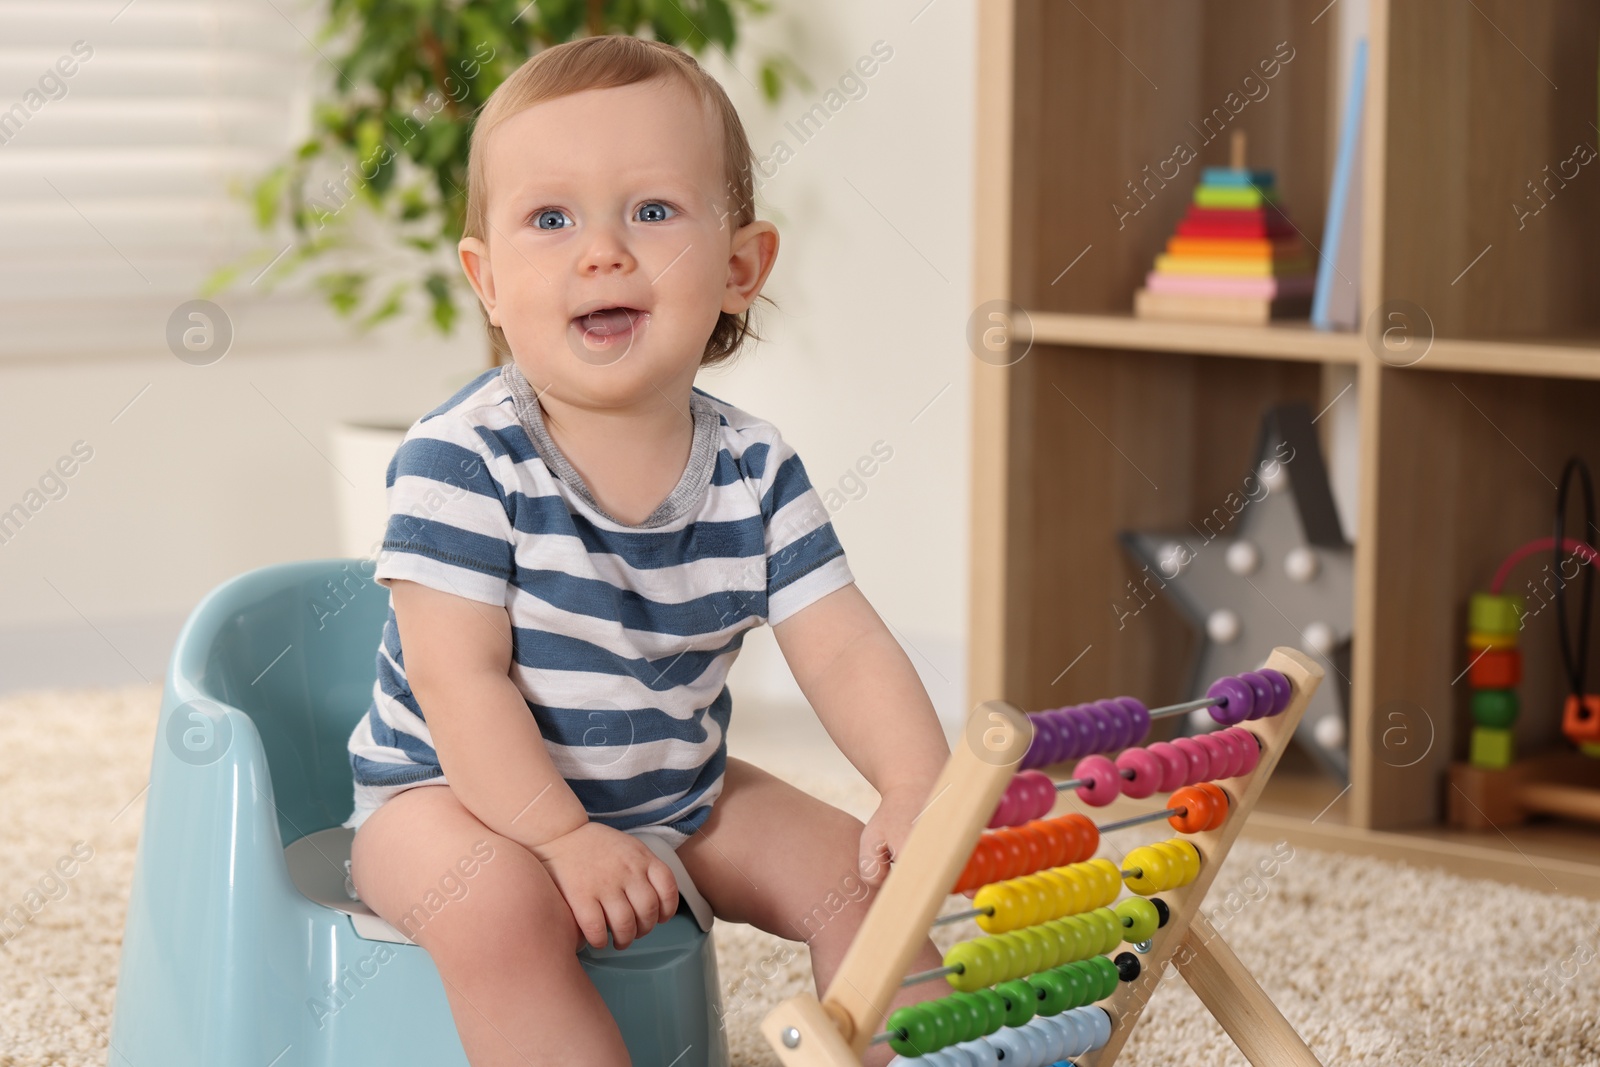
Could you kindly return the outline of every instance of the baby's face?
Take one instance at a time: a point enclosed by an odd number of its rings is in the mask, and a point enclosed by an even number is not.
[[[729,212],[720,126],[690,88],[673,80],[580,92],[535,104],[495,128],[486,147],[488,241],[461,240],[461,262],[495,324],[503,330],[515,360],[535,389],[584,407],[627,407],[685,395],[720,312],[742,312],[756,297],[776,254],[777,234],[771,223],[759,221],[735,231]]]

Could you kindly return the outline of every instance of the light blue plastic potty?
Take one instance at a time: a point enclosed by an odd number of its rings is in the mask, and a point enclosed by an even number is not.
[[[352,897],[345,868],[352,833],[340,826],[354,808],[346,739],[372,698],[377,647],[388,612],[389,592],[371,579],[371,559],[326,559],[269,566],[237,576],[211,591],[190,615],[177,641],[165,686],[124,936],[108,1063],[112,1067],[466,1067],[439,974],[427,953]],[[625,950],[579,951],[584,964],[618,1023],[637,1067],[727,1067],[715,957],[708,934],[711,914],[668,844],[639,835],[673,866],[687,907]]]

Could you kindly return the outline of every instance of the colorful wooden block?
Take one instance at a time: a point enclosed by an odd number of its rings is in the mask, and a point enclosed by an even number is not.
[[[1483,650],[1479,653],[1470,653],[1473,657],[1468,673],[1468,684],[1475,689],[1509,689],[1519,684],[1522,677],[1522,656],[1519,648]]]
[[[1198,206],[1206,208],[1256,208],[1277,203],[1276,192],[1249,186],[1214,186],[1202,184],[1196,187],[1193,202]]]
[[[1226,167],[1207,167],[1202,170],[1201,183],[1209,185],[1252,185],[1267,187],[1275,183],[1274,171]]]
[[[1156,256],[1155,269],[1160,274],[1173,274],[1258,277],[1292,276],[1309,273],[1310,263],[1303,258],[1275,262],[1271,257],[1173,255],[1164,253]]]
[[[1491,634],[1515,634],[1521,630],[1521,620],[1524,610],[1524,598],[1517,595],[1504,596],[1485,593],[1474,593],[1469,600],[1469,631]]]
[[[1467,640],[1468,647],[1473,650],[1492,649],[1508,649],[1515,648],[1518,642],[1516,633],[1488,633],[1477,631],[1470,631]]]
[[[1470,699],[1470,709],[1474,723],[1478,726],[1504,730],[1509,729],[1518,717],[1519,704],[1516,692],[1510,689],[1480,689],[1472,692]]]
[[[1473,766],[1486,769],[1504,769],[1510,767],[1514,759],[1513,734],[1508,730],[1477,726],[1472,729],[1469,761]]]
[[[1562,724],[1563,733],[1576,744],[1600,744],[1600,695],[1589,694],[1579,699],[1578,695],[1568,695],[1564,709]]]
[[[1303,257],[1304,252],[1297,238],[1268,238],[1188,237],[1179,235],[1169,239],[1166,252],[1175,255],[1226,256],[1243,256],[1285,260]]]

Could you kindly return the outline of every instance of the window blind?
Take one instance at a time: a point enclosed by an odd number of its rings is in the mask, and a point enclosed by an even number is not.
[[[165,349],[167,319],[216,267],[251,249],[288,245],[287,232],[277,237],[256,228],[248,202],[228,188],[254,179],[307,135],[312,84],[334,74],[309,43],[322,15],[304,0],[5,0],[0,3],[0,358],[55,358],[86,354],[156,353]],[[299,344],[341,336],[349,331],[308,287],[268,294],[247,275],[235,287],[213,297],[233,319],[235,344]]]

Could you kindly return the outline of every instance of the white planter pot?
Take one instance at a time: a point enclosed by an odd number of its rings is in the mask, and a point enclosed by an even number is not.
[[[338,521],[340,554],[347,557],[374,558],[379,551],[387,522],[386,474],[388,466],[410,425],[359,423],[337,423],[331,430],[332,461],[338,472],[333,475]]]

